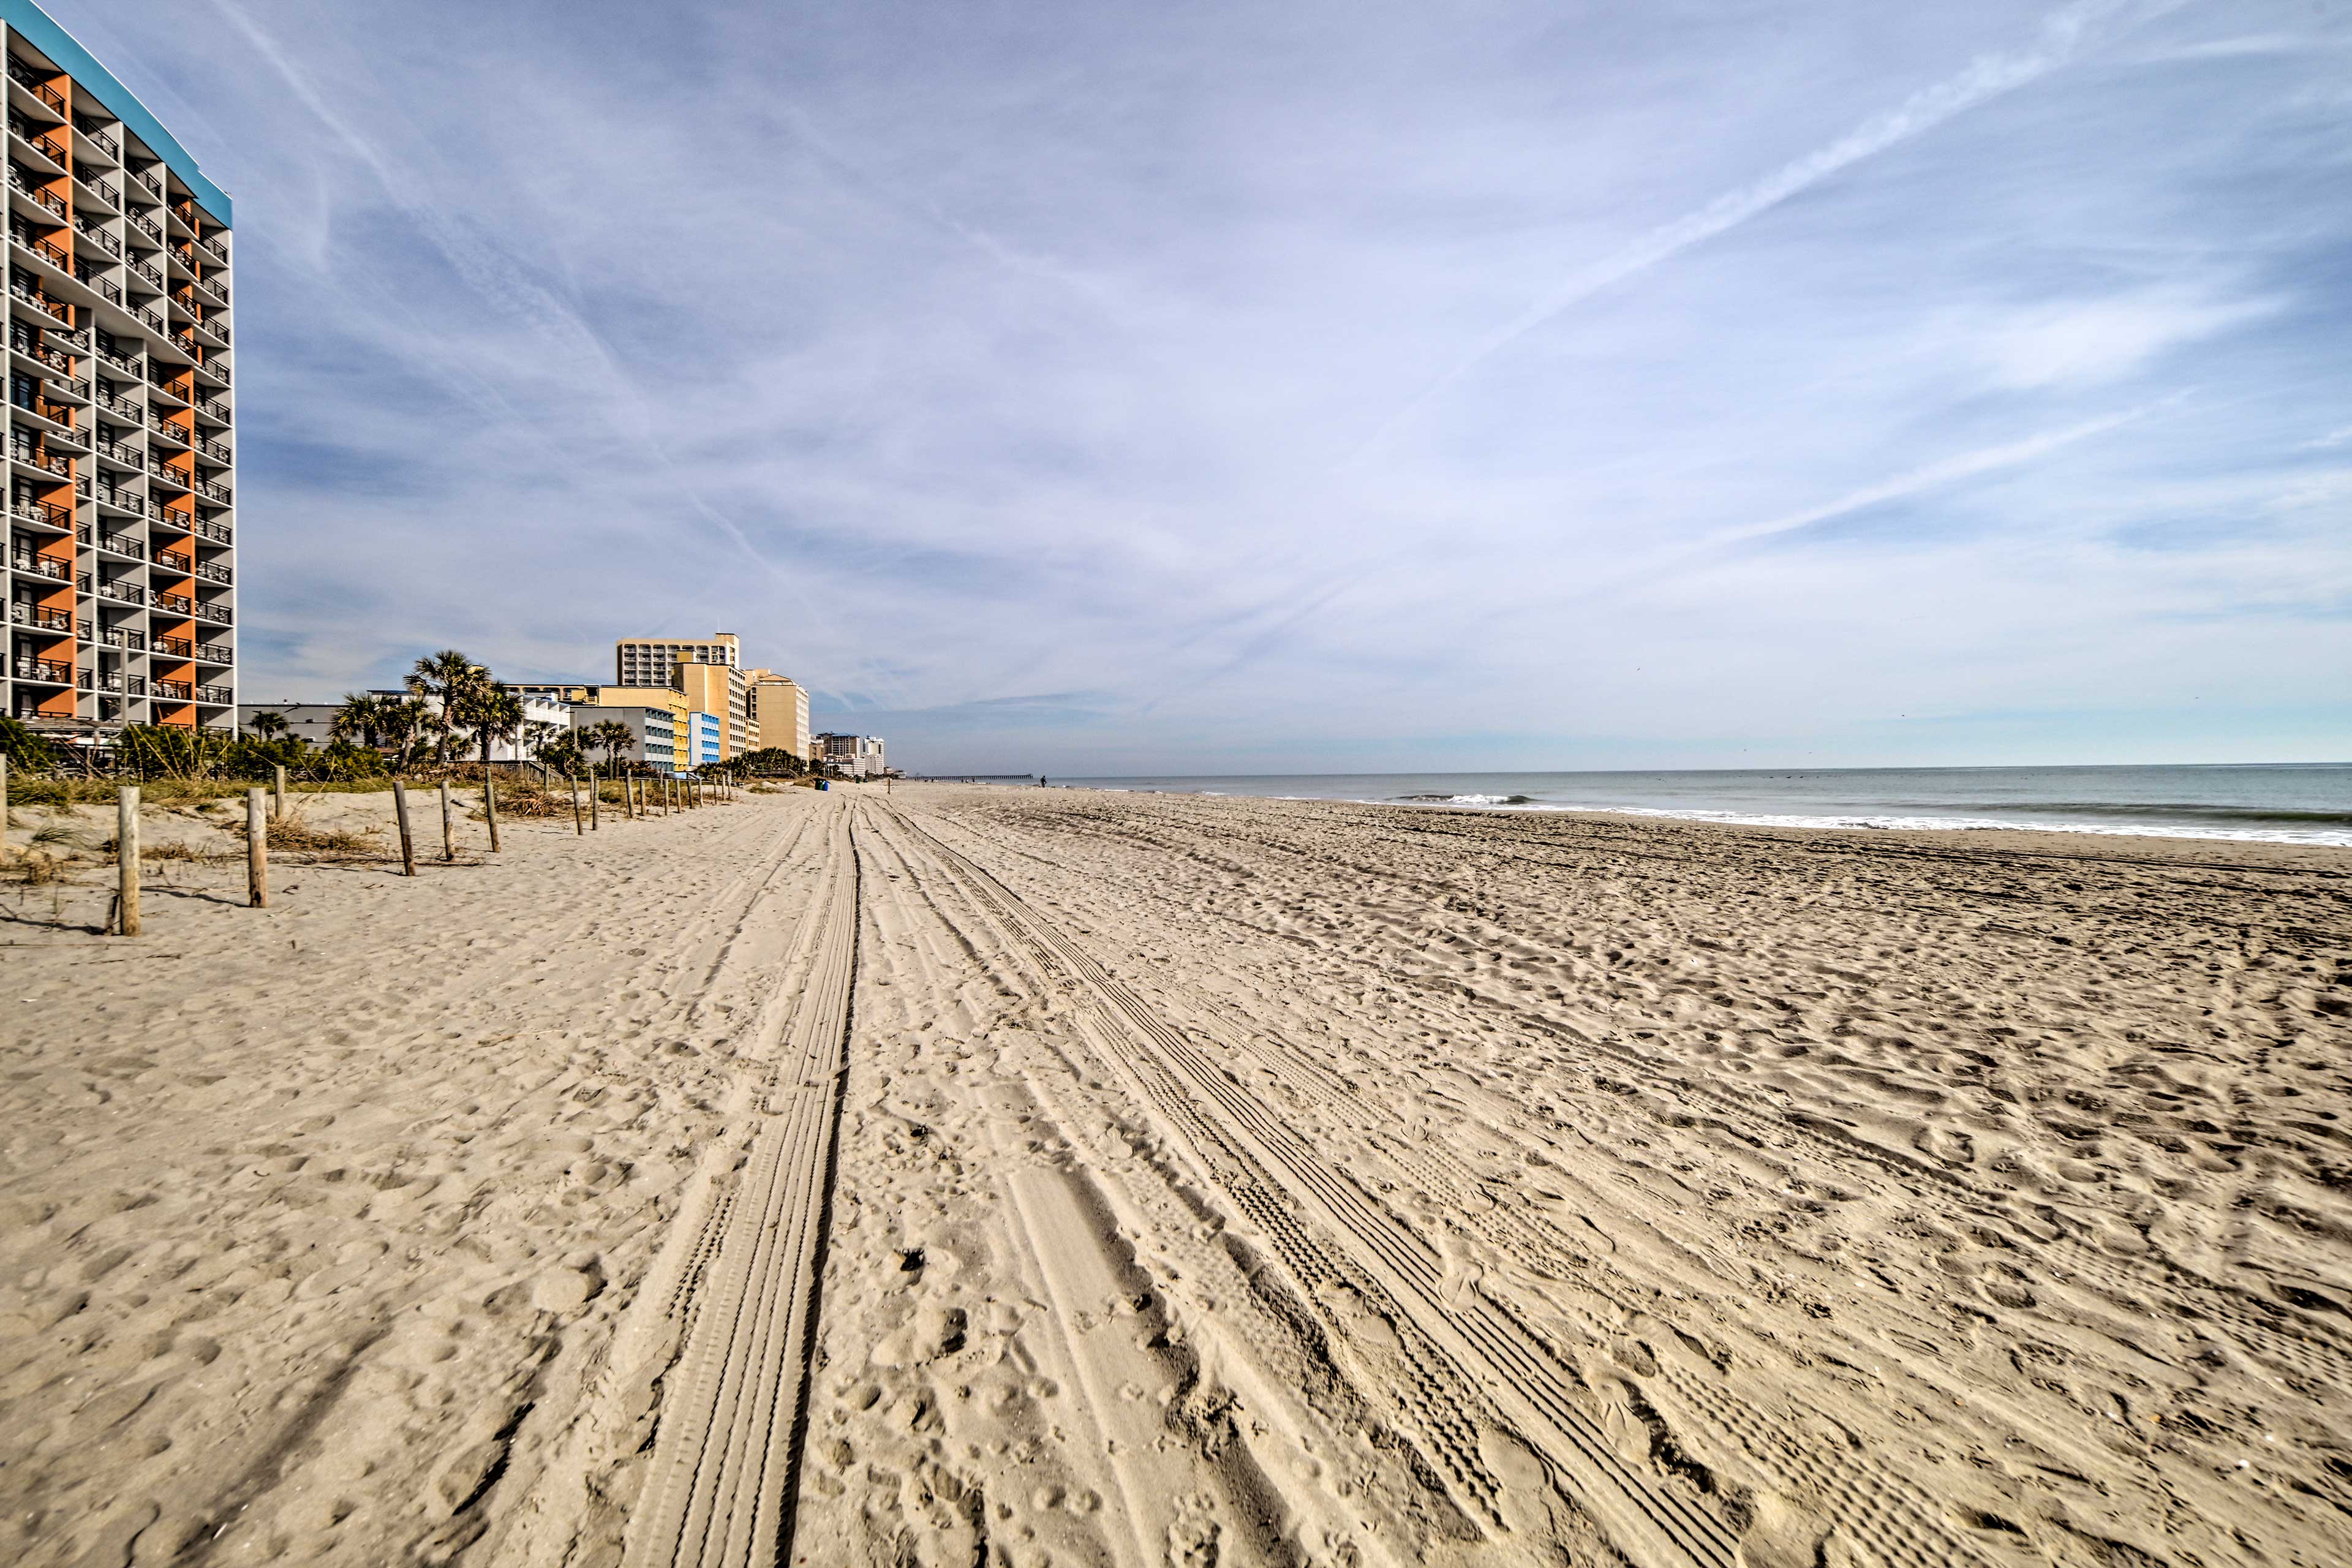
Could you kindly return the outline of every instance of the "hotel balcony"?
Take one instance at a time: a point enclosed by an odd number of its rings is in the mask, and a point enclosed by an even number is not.
[[[30,680],[58,686],[69,686],[73,683],[72,665],[41,658],[18,657],[12,661],[14,677],[20,680]]]
[[[99,197],[101,207],[107,210],[119,210],[121,205],[120,193],[113,184],[94,177],[78,165],[72,174],[77,185]]]
[[[70,510],[27,496],[19,495],[10,502],[9,514],[17,521],[62,532],[71,531],[73,524]]]
[[[69,218],[69,207],[65,199],[43,189],[35,171],[31,171],[11,159],[9,166],[9,184],[13,194],[23,198],[54,216],[60,223]]]
[[[73,581],[69,566],[58,559],[19,552],[11,552],[11,566],[15,572],[45,577],[60,583]]]
[[[105,230],[98,220],[83,213],[75,212],[73,219],[76,229],[110,257],[119,259],[122,257],[121,242],[116,237]]]
[[[63,96],[31,68],[11,56],[6,64],[7,79],[12,85],[9,96],[12,108],[22,107],[43,112],[60,124],[64,122],[67,108]]]
[[[7,127],[12,138],[12,146],[27,148],[55,166],[56,172],[63,173],[68,165],[68,150],[61,137],[62,126],[45,127],[33,121],[29,116],[12,109],[7,117]]]
[[[105,122],[92,116],[76,115],[74,119],[75,129],[81,140],[88,142],[103,157],[110,163],[119,163],[121,156],[120,143],[104,131]]]
[[[63,612],[46,609],[24,601],[11,601],[10,618],[13,623],[63,634],[72,628],[71,618]]]
[[[12,441],[9,451],[10,460],[64,479],[72,477],[69,458],[28,445],[19,445]]]
[[[10,292],[19,300],[55,319],[58,325],[50,331],[78,347],[87,347],[86,335],[79,333],[70,325],[69,306],[42,290],[26,275],[11,269],[9,282]]]

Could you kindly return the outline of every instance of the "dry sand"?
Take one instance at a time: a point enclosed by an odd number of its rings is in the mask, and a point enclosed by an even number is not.
[[[1854,834],[1062,791],[902,786],[769,795],[669,821],[509,824],[507,849],[401,879],[372,861],[278,865],[275,908],[245,910],[236,864],[167,863],[135,943],[58,929],[103,913],[100,881],[1,890],[0,1172],[0,1559],[16,1563],[937,1563],[2334,1564],[2352,1561],[2351,854],[2250,846],[2036,835]],[[383,795],[309,805],[313,826],[386,818]],[[172,831],[201,849],[236,842],[184,816]]]

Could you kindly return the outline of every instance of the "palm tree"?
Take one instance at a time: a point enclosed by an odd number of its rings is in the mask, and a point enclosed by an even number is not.
[[[431,716],[436,763],[446,765],[451,745],[466,728],[465,710],[473,693],[487,682],[487,673],[462,652],[452,648],[440,651],[417,660],[404,681],[407,689],[420,699],[439,699],[439,710]]]
[[[468,696],[467,718],[480,748],[481,761],[486,770],[490,763],[493,742],[517,741],[525,724],[525,710],[521,700],[503,682],[490,681]]]
[[[413,763],[419,742],[428,734],[446,737],[437,717],[420,698],[385,700],[377,721],[378,731],[383,737],[383,744],[393,752],[390,763],[393,773],[402,773]]]
[[[581,732],[580,738],[583,746],[601,748],[604,752],[608,770],[624,751],[634,747],[636,738],[634,731],[625,722],[608,719],[589,726]]]
[[[266,742],[284,736],[289,728],[283,714],[265,710],[255,713],[247,721],[247,729],[255,739]]]
[[[331,723],[331,732],[333,738],[348,741],[357,741],[372,748],[380,746],[384,715],[393,700],[359,693],[347,693]]]
[[[538,749],[538,761],[570,778],[584,769],[585,762],[578,732],[557,729],[556,733],[541,742]]]
[[[565,726],[542,721],[531,721],[521,727],[520,744],[523,752],[535,758],[540,757],[547,746],[558,737],[569,733]]]

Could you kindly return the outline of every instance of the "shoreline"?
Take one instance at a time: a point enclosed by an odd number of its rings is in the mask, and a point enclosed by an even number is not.
[[[1271,795],[1207,789],[1190,790],[1086,781],[1049,786],[1111,793],[1243,800],[1314,802],[1426,811],[1505,815],[1601,816],[1636,820],[1703,823],[1731,827],[1778,827],[1837,833],[1926,832],[1947,834],[2019,833],[2284,846],[2352,851],[2352,829],[2232,829],[2153,824],[2113,826],[2084,822],[2005,822],[1990,819],[1942,819],[1917,815],[1873,818],[1858,815],[1775,814],[1620,805],[1560,805],[1529,800],[1454,796],[1444,798]]]

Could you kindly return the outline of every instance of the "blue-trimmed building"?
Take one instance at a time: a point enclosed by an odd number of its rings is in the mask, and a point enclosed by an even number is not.
[[[72,742],[103,741],[130,723],[234,729],[236,716],[235,447],[229,200],[171,132],[82,46],[30,0],[0,0],[8,112],[8,386],[5,407],[8,549],[0,564],[8,642],[0,668],[0,710]]]
[[[688,738],[686,766],[695,768],[718,764],[722,756],[723,721],[718,714],[697,710],[688,712]]]

